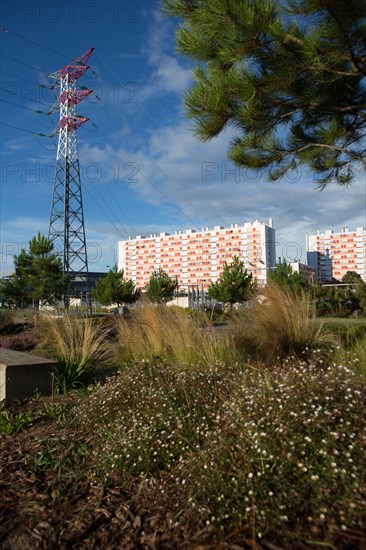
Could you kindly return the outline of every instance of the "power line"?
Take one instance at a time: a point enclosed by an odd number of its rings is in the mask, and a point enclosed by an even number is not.
[[[188,217],[176,203],[175,203],[155,185],[144,173],[139,170],[139,172],[142,176],[159,194],[175,208],[180,212],[182,216],[186,218],[193,226],[199,227],[195,222]],[[115,204],[116,204],[120,207],[119,202],[113,194],[109,187],[107,186],[108,191],[112,195]],[[121,152],[121,155],[125,158],[127,162],[131,162],[125,153]],[[126,215],[122,210],[122,214],[126,217]],[[136,233],[136,229],[132,227]],[[99,132],[103,135],[105,133]]]
[[[41,47],[53,53],[60,55],[65,58],[65,56],[33,40],[29,39],[18,33],[0,27],[1,31],[15,35]],[[117,231],[120,236],[124,239],[126,237],[120,231],[108,214],[95,199],[88,189],[84,187],[95,202],[102,211],[109,221]],[[28,63],[22,61],[14,57],[8,55],[1,52],[1,55],[29,67],[48,75],[45,71]],[[9,124],[1,123],[4,126],[36,135],[43,136],[43,134],[39,134],[35,132]],[[34,110],[26,106],[20,105],[1,98],[3,102],[35,112]],[[4,74],[23,80],[32,84],[37,84],[21,77],[5,71],[0,71]],[[108,205],[102,195],[98,192],[100,198],[101,198],[108,208]],[[48,107],[48,105],[37,100],[34,101]],[[20,97],[24,97],[22,95],[15,92],[11,93]],[[127,236],[129,231],[124,227]],[[116,201],[117,205],[118,201]]]
[[[211,221],[206,218],[204,214],[190,201],[179,187],[175,185],[172,181],[162,169],[156,164],[154,160],[148,158],[144,152],[143,151],[143,155],[161,172],[166,179],[187,202],[199,215],[203,217],[207,223],[211,224]]]
[[[120,211],[122,215],[127,221],[130,225],[134,232],[137,234],[137,231],[129,219],[127,215],[121,207],[120,202],[112,192],[109,185],[104,186],[112,197],[113,201],[113,204],[117,206]],[[129,232],[125,226],[121,224],[122,226],[125,230],[128,236]],[[106,205],[106,203],[104,197],[103,198],[103,199]],[[114,215],[117,220],[117,217],[114,213]],[[90,156],[88,153],[88,157],[90,158]],[[111,208],[108,206],[107,204],[108,208]]]
[[[34,113],[35,114],[42,114],[47,115],[47,113],[43,113],[43,112],[36,109],[33,109],[29,107],[19,104],[14,103],[4,99],[0,98],[0,102],[7,103],[12,105],[18,107],[28,110]],[[43,125],[42,123],[42,126],[48,129],[54,128],[55,126],[51,118],[51,126]],[[52,137],[50,136],[45,136],[48,137]],[[36,135],[40,135],[42,134],[38,134]]]
[[[85,186],[84,185],[84,190],[86,190],[89,195],[92,199],[97,205],[104,214],[109,221],[113,226],[119,235],[125,240],[124,237],[125,237],[118,228],[110,217],[109,215],[95,198],[88,188]]]
[[[36,99],[32,99],[31,101],[38,103],[47,107],[49,107],[49,105],[40,101]],[[20,94],[12,91],[11,94],[11,95],[15,95],[19,97],[24,98],[24,94]],[[0,91],[4,93],[5,93],[9,92],[3,88],[1,88]]]
[[[0,98],[0,101],[3,102],[19,107],[26,109],[33,112],[37,114],[47,114],[40,111],[37,112],[37,110],[31,108],[20,104],[14,103],[10,101],[6,100],[2,98]]]
[[[175,187],[181,195],[196,211],[201,216],[210,224],[212,223],[206,218],[202,212],[198,210],[179,188],[177,188],[163,171],[153,160],[149,159],[156,167],[167,179],[167,181]],[[119,84],[122,84],[119,78],[106,62],[103,58],[101,58],[96,52],[96,54],[111,73]],[[148,117],[154,124],[156,126],[155,122],[149,113],[143,105],[142,107],[143,110]],[[211,209],[218,218],[222,218],[218,213],[214,211],[212,207],[210,206]],[[175,168],[177,172],[182,175],[178,168],[176,166]]]
[[[15,61],[31,68],[40,72],[41,72],[47,76],[48,76],[48,72],[44,71],[38,67],[35,67],[35,66],[28,63],[22,61],[14,57],[8,55],[2,52],[0,52],[0,55],[9,59]]]
[[[184,217],[186,217],[189,222],[195,225],[193,221],[188,218],[179,208],[179,207],[156,186],[151,182],[147,176],[145,176],[139,169],[139,172],[154,189],[159,193],[169,202],[177,209],[179,210]],[[111,195],[113,199],[114,204],[117,204],[123,215],[127,218],[126,214],[122,210],[117,199],[114,195],[108,185],[106,187],[108,191]],[[100,195],[103,201],[107,206],[112,213],[112,209],[107,204],[104,198]],[[128,162],[131,162],[129,158],[123,153],[122,154]],[[137,233],[136,229],[131,224],[131,228]],[[126,234],[130,234],[125,227]],[[117,220],[117,216],[113,213],[113,214]],[[98,192],[99,195],[99,191]]]
[[[175,208],[192,224],[198,227],[181,209],[176,203],[175,203],[154,184],[151,181],[151,180],[140,171],[141,174],[152,187],[167,201]],[[20,128],[15,126],[9,125],[2,123],[5,126],[11,127],[18,130],[23,131],[37,135],[43,137],[50,137],[41,134]],[[123,153],[122,154],[126,159],[128,163],[131,160]],[[40,101],[33,100],[45,106],[48,106]],[[23,96],[14,92],[14,94],[20,97],[24,97]],[[115,203],[119,204],[115,197],[113,196]],[[108,218],[110,222],[116,227],[109,217]],[[111,190],[108,187],[108,191],[112,194]],[[34,110],[26,107],[27,109]],[[106,204],[104,197],[103,200]],[[17,106],[19,104],[13,104]],[[126,229],[126,235],[128,232]],[[12,102],[7,102],[10,103]]]
[[[22,131],[36,135],[42,137],[51,137],[41,133],[37,133],[29,130],[12,125],[1,122],[0,121],[0,125],[2,125],[8,127],[13,128],[17,130]]]
[[[73,60],[64,54],[55,50],[52,49],[45,45],[35,41],[21,34],[14,31],[9,31],[11,30],[4,28],[6,27],[0,27],[0,31],[17,36],[44,49],[45,49],[50,52],[58,55],[66,59],[72,64]],[[98,79],[98,75],[92,70],[91,71]],[[48,76],[48,73],[44,73],[47,74]]]
[[[175,203],[165,194],[154,184],[152,182],[148,177],[144,175],[144,173],[139,170],[139,172],[150,185],[166,200],[175,208],[194,226],[195,226],[200,229],[200,226],[199,226],[185,214],[179,206]],[[126,162],[131,162],[130,160],[124,152],[121,152],[121,155],[128,161]],[[103,135],[104,135],[104,132],[99,132]],[[163,175],[165,175],[161,170],[160,170]],[[157,165],[155,166],[159,169]],[[167,176],[168,181],[170,181]],[[147,158],[145,154],[144,156]]]
[[[48,88],[46,89],[50,90],[52,89],[42,84],[37,83],[33,81],[31,81],[20,76],[3,70],[1,68],[0,73],[5,74],[24,81],[25,82],[32,84],[36,86]]]
[[[137,234],[137,230],[136,229],[131,222],[127,215],[121,207],[119,202],[112,191],[108,185],[106,187],[113,200],[114,204],[116,204],[118,208],[121,213],[125,218],[130,225],[133,230],[133,232]],[[127,236],[129,233],[130,232],[127,232]]]
[[[116,215],[110,208],[110,207],[107,202],[103,196],[99,191],[98,187],[96,185],[95,189],[99,197],[103,202],[105,205],[113,215],[117,222],[121,226],[127,236],[129,233],[127,229],[124,225],[119,222],[119,220]],[[109,218],[108,218],[109,220],[111,219]],[[121,232],[120,235],[122,235]]]
[[[54,100],[56,100],[58,96],[54,93],[52,88],[50,86],[46,86],[45,84],[38,82],[31,81],[21,76],[0,69],[0,73],[8,75],[38,87],[42,89],[45,89],[51,92],[53,96]],[[87,89],[87,87],[83,86],[79,86],[79,89]],[[19,62],[21,62],[20,59]]]
[[[50,48],[20,34],[16,32],[3,27],[0,27],[0,31],[5,32],[9,34],[12,34],[25,40],[49,51],[52,53],[56,54],[70,60],[68,57],[61,53]]]
[[[154,189],[183,215],[189,222],[197,227],[199,227],[198,225],[185,214],[184,213],[180,207],[175,203],[165,194],[154,184],[153,185],[152,181],[139,170],[139,172]],[[126,158],[129,163],[130,161],[126,155],[122,152],[121,154]]]
[[[122,226],[126,232],[126,236],[123,234],[110,217],[109,215],[96,199],[90,191],[86,186],[84,186],[84,190],[86,190],[91,199],[92,199],[97,206],[103,213],[122,239],[123,240],[127,240],[127,237],[129,234],[127,230],[124,226]],[[136,257],[136,253],[135,253],[130,256],[130,259],[134,259]],[[109,210],[111,210],[109,206],[103,198],[103,201],[106,205]],[[102,195],[97,191],[98,194],[102,199]],[[114,215],[116,218],[115,214]]]

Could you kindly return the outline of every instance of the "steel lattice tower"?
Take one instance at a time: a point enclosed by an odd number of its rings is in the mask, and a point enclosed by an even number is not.
[[[78,88],[76,82],[85,72],[89,68],[86,64],[94,48],[91,48],[73,62],[48,76],[54,79],[53,87],[59,86],[60,90],[59,98],[48,114],[59,111],[59,126],[55,131],[58,135],[58,142],[55,173],[49,227],[49,238],[54,245],[54,249],[62,258],[64,274],[68,276],[70,282],[72,294],[81,296],[85,291],[85,295],[89,294],[89,285],[87,252],[81,186],[80,170],[76,132],[88,119],[76,114],[76,105],[93,91]],[[65,297],[65,305],[69,299]]]

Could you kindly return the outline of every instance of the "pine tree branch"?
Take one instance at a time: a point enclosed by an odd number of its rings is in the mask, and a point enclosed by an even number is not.
[[[290,153],[297,154],[307,149],[314,147],[325,148],[338,151],[345,154],[349,156],[353,159],[358,161],[366,165],[366,159],[361,156],[362,152],[358,154],[348,150],[341,147],[336,146],[322,143],[311,143],[304,146],[294,150],[288,151]]]
[[[293,103],[288,103],[288,106],[291,110],[279,116],[280,119],[284,119],[305,111],[309,112],[327,114],[340,113],[349,114],[353,114],[356,116],[366,120],[366,110],[366,103],[358,104],[354,104],[345,106],[335,105],[314,105],[314,103],[305,103],[299,106]],[[285,101],[281,100],[274,100],[273,105],[279,106],[284,105]]]
[[[331,69],[327,69],[327,74],[333,74],[338,76],[353,77],[359,74],[359,71],[357,70],[351,71],[342,71]],[[349,59],[347,58],[346,58],[347,60]]]
[[[342,23],[337,16],[331,6],[332,0],[326,3],[328,11],[338,26],[345,40],[354,66],[358,72],[365,76],[366,76],[366,67],[364,67],[362,61],[359,63],[360,59],[355,53],[353,49],[347,33]]]

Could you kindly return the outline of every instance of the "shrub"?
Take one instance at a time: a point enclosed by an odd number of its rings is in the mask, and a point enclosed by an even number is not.
[[[304,291],[295,292],[272,283],[264,288],[260,296],[247,311],[245,315],[233,320],[231,328],[234,334],[234,341],[236,346],[258,356],[262,361],[269,362],[295,354],[300,357],[311,354],[314,350],[327,350],[334,342],[334,338],[325,330],[320,322],[315,323],[311,316],[311,308],[308,294]]]
[[[197,320],[198,323],[202,323],[208,325],[214,323],[224,323],[228,315],[224,308],[222,304],[206,304],[195,310],[187,309],[187,311],[192,317]]]
[[[200,542],[229,539],[239,533],[239,540],[260,540],[285,543],[285,548],[297,548],[296,542],[313,539],[327,544],[350,533],[357,537],[363,527],[366,479],[366,460],[364,451],[366,432],[364,405],[366,395],[363,380],[351,369],[344,366],[331,366],[289,358],[273,369],[262,369],[230,367],[218,363],[209,367],[185,368],[158,362],[143,362],[127,369],[94,391],[90,398],[75,408],[71,428],[79,432],[88,441],[89,449],[84,465],[89,465],[86,473],[94,482],[111,483],[122,475],[138,476],[148,481],[153,499],[169,510],[182,530],[188,525],[191,530],[201,532]]]
[[[14,312],[12,310],[4,309],[0,308],[0,334],[5,336],[12,335],[22,332],[29,324],[25,322],[17,322],[14,316]]]
[[[5,336],[0,338],[0,347],[6,348],[19,351],[30,351],[36,346],[37,342],[35,337],[33,333],[27,332],[22,333],[11,336]]]
[[[8,334],[9,326],[10,328],[13,322],[12,319],[12,314],[10,310],[8,310],[0,308],[0,334]]]
[[[89,318],[78,318],[63,310],[62,315],[56,315],[49,313],[40,313],[36,321],[35,330],[39,341],[38,348],[47,352],[50,356],[58,361],[59,365],[55,376],[56,382],[56,389],[61,393],[65,393],[69,390],[83,386],[86,381],[86,377],[97,362],[101,362],[107,357],[107,348],[106,343],[107,329],[102,327]]]

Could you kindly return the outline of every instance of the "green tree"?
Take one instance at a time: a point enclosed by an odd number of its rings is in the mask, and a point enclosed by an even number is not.
[[[155,272],[154,272],[145,288],[147,297],[152,303],[156,303],[160,304],[172,300],[173,298],[178,284],[176,279],[172,278],[165,272],[160,268]]]
[[[252,274],[244,267],[244,263],[235,255],[231,264],[224,262],[223,271],[218,281],[210,284],[208,291],[209,297],[222,302],[230,304],[230,312],[232,309],[232,305],[235,303],[241,303],[249,299],[250,296],[254,289],[254,284],[252,280]]]
[[[348,317],[355,311],[362,308],[359,297],[355,288],[358,288],[358,284],[365,284],[361,279],[355,287],[340,287],[336,285],[327,286],[317,285],[313,288],[314,300],[315,298],[317,315],[322,316],[330,315],[333,316]]]
[[[118,306],[122,304],[130,304],[135,302],[140,298],[141,290],[136,288],[134,282],[131,280],[126,280],[124,276],[124,270],[118,271],[118,266],[116,265],[111,268],[106,276],[99,279],[96,284],[92,292],[93,297],[99,302],[104,305],[118,304]]]
[[[366,284],[361,278],[356,284],[356,290],[355,288],[356,297],[357,297],[360,309],[362,309],[366,314]]]
[[[14,306],[18,306],[22,307],[31,301],[25,297],[23,284],[22,286],[20,279],[13,274],[7,278],[0,280],[0,289],[1,305]]]
[[[50,304],[55,302],[55,300],[61,298],[62,294],[67,291],[68,287],[67,278],[63,275],[62,261],[54,252],[54,248],[52,242],[38,232],[38,235],[32,238],[29,242],[29,251],[22,249],[19,255],[14,256],[15,273],[7,280],[1,281],[1,293],[7,302],[22,306],[33,302],[37,307],[40,301]]]
[[[346,272],[346,274],[342,277],[342,281],[343,283],[352,284],[356,284],[363,279],[361,277],[357,272],[353,271],[350,271],[350,270]]]
[[[348,290],[349,295],[353,293],[353,301],[355,305],[354,309],[360,309],[366,312],[366,284],[358,273],[354,271],[347,271],[343,277],[341,282],[352,284],[354,285],[353,288]]]
[[[162,0],[168,14],[179,17],[183,20],[176,34],[178,51],[199,63],[194,70],[195,84],[184,97],[188,115],[194,121],[196,133],[202,141],[210,140],[230,125],[238,133],[230,145],[229,158],[238,165],[254,169],[268,169],[269,179],[277,179],[300,165],[306,165],[317,174],[319,186],[323,187],[333,179],[340,185],[348,184],[353,178],[356,168],[366,166],[365,143],[366,117],[365,83],[366,69],[366,4],[363,0],[219,0]]]
[[[318,283],[316,283],[312,288],[312,292],[316,307],[316,313],[318,316],[337,315],[338,304],[333,287],[325,287]]]
[[[366,312],[366,284],[358,273],[354,271],[347,271],[345,275],[342,278],[342,282],[351,284],[355,285],[350,289],[348,289],[348,294],[350,294],[350,299],[354,305],[354,310],[360,309]]]
[[[299,272],[294,272],[292,266],[286,262],[285,258],[282,263],[277,263],[275,269],[269,271],[269,280],[274,282],[281,286],[295,290],[295,291],[305,287],[306,285],[304,280]]]

